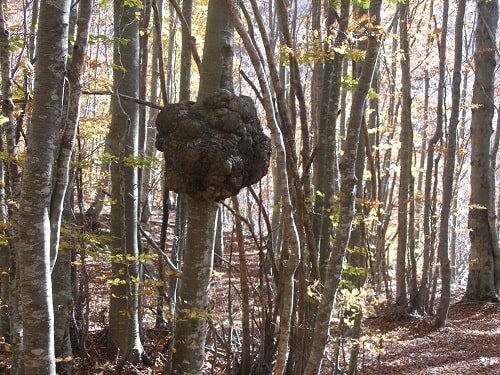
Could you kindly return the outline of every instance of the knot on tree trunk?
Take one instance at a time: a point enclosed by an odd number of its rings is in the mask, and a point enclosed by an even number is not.
[[[237,194],[241,189],[257,182],[267,173],[271,151],[271,140],[264,134],[252,99],[246,96],[236,96],[226,90],[217,90],[199,103],[188,102],[168,105],[160,111],[156,119],[157,133],[156,148],[165,154],[165,180],[166,188],[177,193],[187,193],[194,199],[210,201],[218,201]]]

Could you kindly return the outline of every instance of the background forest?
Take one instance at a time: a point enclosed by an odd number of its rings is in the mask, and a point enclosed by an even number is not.
[[[14,374],[342,374],[499,374],[500,211],[498,150],[500,139],[498,0],[75,0],[0,0],[0,53],[2,110],[0,127],[0,372]]]

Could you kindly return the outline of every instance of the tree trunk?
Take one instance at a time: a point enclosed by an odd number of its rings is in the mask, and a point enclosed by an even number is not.
[[[54,329],[52,298],[52,288],[50,274],[50,229],[49,214],[54,172],[55,157],[61,129],[65,70],[68,40],[68,27],[70,0],[61,0],[57,4],[41,3],[38,29],[33,108],[27,153],[25,164],[17,222],[17,249],[19,280],[19,301],[21,305],[23,327],[24,373],[28,375],[55,374]]]
[[[182,32],[182,36],[181,59],[180,66],[179,89],[179,102],[189,101],[191,96],[191,73],[192,61],[190,44],[191,46],[190,34],[183,27]],[[193,4],[193,0],[182,0],[182,13],[189,29],[191,29],[192,12]]]
[[[207,322],[210,317],[208,309],[208,294],[212,269],[214,237],[217,206],[214,202],[196,201],[187,196],[188,205],[187,214],[187,228],[186,245],[180,286],[179,299],[177,306],[174,342],[174,348],[172,369],[180,374],[199,374],[204,363]]]
[[[223,264],[224,254],[224,249],[223,228],[222,211],[222,207],[223,206],[219,205],[217,214],[215,234],[214,245],[214,264],[219,265]]]
[[[498,215],[496,207],[496,170],[497,166],[496,162],[500,140],[500,110],[497,110],[497,126],[490,156],[490,193],[491,193],[489,201],[489,219],[494,251],[495,285],[498,294],[500,291],[500,249],[498,225]]]
[[[153,187],[151,185],[152,175],[153,171],[149,168],[145,167],[143,170],[141,202],[141,223],[146,224],[151,216]],[[158,103],[158,92],[159,70],[158,55],[159,53],[158,44],[161,39],[161,35],[157,35],[156,26],[153,30],[152,52],[150,92],[150,102],[154,103]],[[150,158],[154,157],[156,153],[155,145],[156,135],[155,122],[158,111],[159,110],[151,108],[149,112],[149,116],[146,130],[145,151],[146,157]],[[162,21],[163,7],[163,0],[158,0],[157,5],[159,13],[159,20]]]
[[[458,7],[455,25],[455,47],[454,68],[452,86],[452,100],[451,117],[448,132],[448,141],[446,157],[443,175],[443,185],[441,217],[439,232],[439,239],[438,252],[441,268],[441,297],[439,307],[437,313],[436,325],[439,327],[445,327],[450,301],[451,293],[451,272],[449,256],[449,237],[450,215],[453,198],[453,183],[455,171],[456,146],[457,130],[459,120],[461,75],[463,27],[466,1],[462,0],[458,3]],[[445,59],[446,49],[446,36],[449,1],[445,0],[443,10],[443,21],[440,51],[440,59]],[[445,102],[441,104],[445,107]]]
[[[112,96],[112,120],[110,128],[110,146],[113,156],[117,157],[117,161],[111,165],[111,177],[112,187],[111,196],[114,203],[111,207],[111,229],[113,253],[115,257],[112,263],[112,278],[119,281],[111,285],[109,316],[108,349],[111,354],[121,356],[121,361],[138,362],[143,359],[144,352],[139,335],[138,286],[139,275],[137,226],[138,194],[137,168],[134,162],[137,158],[138,148],[138,105],[131,101],[122,101],[119,96]],[[139,25],[135,15],[136,7],[127,6],[123,0],[114,0],[114,39],[127,38],[128,44],[115,42],[113,59],[115,66],[113,73],[114,91],[134,97],[138,97],[139,85]]]
[[[71,157],[75,143],[80,110],[80,102],[85,53],[87,45],[92,7],[92,0],[81,0],[78,18],[78,28],[71,61],[67,74],[69,89],[67,104],[68,112],[65,119],[64,130],[59,148],[54,188],[52,196],[50,215],[51,225],[51,257],[55,263],[52,273],[55,325],[55,353],[58,358],[72,358],[72,351],[70,337],[71,315],[73,300],[71,276],[71,269],[72,253],[68,248],[59,253],[59,244],[61,223],[69,179]],[[63,361],[58,364],[57,371],[61,374],[70,374],[72,370],[72,361]]]
[[[151,18],[152,0],[144,0],[143,4],[141,24],[141,29],[143,32],[140,36],[140,63],[139,86],[139,99],[146,100],[147,94],[147,80],[149,64],[149,26]],[[148,179],[148,185],[144,184],[145,176],[151,174],[150,169],[146,167],[145,163],[138,163],[138,195],[140,200],[138,206],[138,218],[141,223],[147,223],[148,220],[142,221],[149,218],[149,214],[144,218],[143,211],[143,207],[151,208],[142,200],[145,196],[147,203],[149,183],[150,179]],[[138,135],[138,155],[144,159],[150,155],[146,155],[146,138],[148,130],[147,114],[147,110],[146,106],[139,106],[139,112]],[[138,235],[140,239],[140,233]]]
[[[316,221],[319,244],[319,264],[321,279],[324,280],[324,274],[331,247],[330,242],[333,223],[330,217],[333,207],[333,198],[338,189],[338,183],[335,179],[335,172],[337,168],[336,131],[336,124],[338,116],[342,73],[343,54],[334,51],[334,57],[326,61],[323,72],[323,83],[318,130],[317,163],[321,169],[318,173],[316,190],[324,194],[315,197],[315,210],[318,217]],[[346,33],[349,17],[350,0],[343,0],[341,4],[341,9],[339,30],[333,48],[340,48],[346,40]],[[329,31],[333,24],[334,10],[330,9],[327,22]]]
[[[496,66],[495,56],[496,52],[496,35],[498,16],[498,0],[477,0],[476,50],[474,60],[475,79],[473,88],[471,130],[471,192],[469,210],[469,223],[471,246],[471,252],[469,260],[469,272],[465,299],[485,301],[497,299],[494,275],[493,242],[488,218],[489,206],[489,166],[490,140],[494,110],[494,73]]]
[[[250,289],[248,271],[246,263],[244,239],[239,207],[238,199],[236,196],[231,198],[235,213],[235,223],[238,246],[238,250],[240,273],[240,281],[242,305],[242,338],[241,361],[241,375],[246,375],[250,374],[251,364],[251,354],[250,317],[249,311],[250,303]]]
[[[398,226],[397,230],[398,236],[397,256],[396,265],[396,303],[401,306],[406,306],[408,302],[406,279],[406,261],[408,241],[408,210],[409,188],[411,177],[413,142],[413,138],[411,116],[411,86],[410,65],[409,42],[408,30],[409,8],[409,4],[405,2],[399,4],[400,20],[399,19],[400,33],[400,46],[402,51],[401,66],[402,77],[401,112],[401,126],[400,137],[401,147],[399,152],[400,166],[400,178],[398,198]]]
[[[208,303],[208,293],[213,263],[213,252],[217,206],[214,202],[210,202],[188,198],[186,244],[177,311],[177,317],[174,337],[173,370],[180,374],[189,373],[200,373],[204,362],[207,322],[209,318]],[[228,12],[224,0],[209,0],[203,59],[200,72],[200,85],[198,95],[198,102],[202,101],[215,90],[222,88],[232,91],[232,73],[233,59],[232,45],[233,33]]]

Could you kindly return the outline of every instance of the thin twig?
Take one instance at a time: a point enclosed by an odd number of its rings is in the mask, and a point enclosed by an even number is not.
[[[263,103],[263,98],[256,86],[254,84],[246,74],[241,68],[239,72],[242,77],[250,86],[254,92],[261,103]]]
[[[149,244],[162,256],[166,259],[167,263],[173,270],[178,272],[179,271],[167,254],[163,251],[160,248],[156,243],[147,233],[142,227],[143,226],[139,226],[139,229],[142,234]]]
[[[160,110],[164,109],[163,108],[163,107],[155,103],[126,95],[124,94],[119,93],[118,95],[121,99],[126,100],[132,101],[138,104],[148,106],[148,107]],[[94,91],[86,90],[82,90],[82,94],[89,95],[103,95],[116,96],[116,94],[110,91],[104,90],[98,90]]]

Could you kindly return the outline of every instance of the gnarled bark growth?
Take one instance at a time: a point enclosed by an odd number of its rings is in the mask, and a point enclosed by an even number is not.
[[[167,105],[157,116],[156,124],[158,132],[156,143],[158,150],[164,152],[165,160],[165,178],[166,188],[177,193],[188,193],[193,199],[209,201],[219,201],[237,194],[241,189],[257,182],[267,173],[271,151],[270,139],[264,134],[252,99],[245,96],[237,96],[224,89],[215,91],[199,104],[188,102]]]

